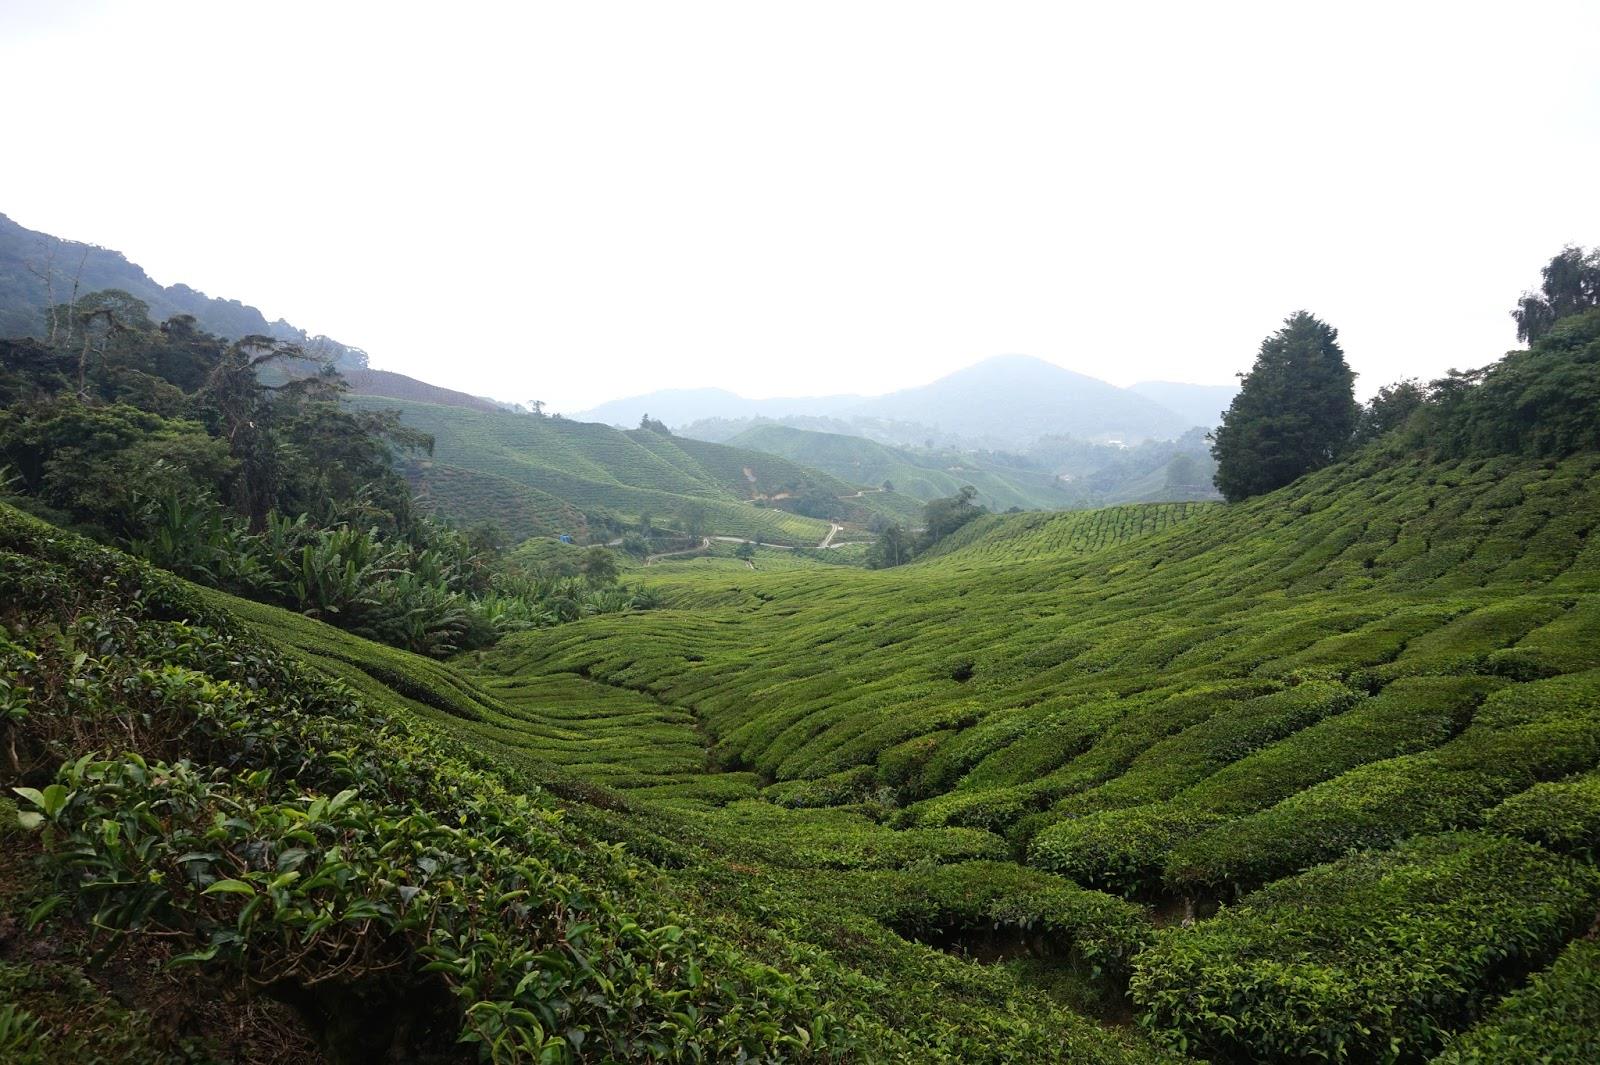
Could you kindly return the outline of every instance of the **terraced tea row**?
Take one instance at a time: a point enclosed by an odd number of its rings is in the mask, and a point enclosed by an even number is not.
[[[1010,858],[1166,913],[1174,906],[1200,917],[1195,927],[1118,933],[1143,1022],[1173,1045],[1256,1060],[1365,1059],[1393,1043],[1405,1057],[1466,1053],[1478,1034],[1446,1049],[1501,994],[1553,959],[1595,919],[1600,889],[1590,862],[1600,816],[1592,785],[1600,753],[1600,503],[1600,456],[1539,463],[1500,458],[1438,464],[1375,451],[1255,503],[983,518],[936,556],[896,570],[834,577],[825,572],[681,573],[652,578],[677,610],[513,638],[488,656],[496,669],[520,676],[570,670],[692,711],[722,769],[754,775],[766,803],[838,816],[836,854],[842,856],[856,816],[908,832],[967,829],[1003,847],[962,851],[950,836],[920,844],[933,863]],[[694,814],[734,835],[794,833],[793,813],[741,800]],[[1382,966],[1357,949],[1294,945],[1338,942],[1352,928],[1381,928]],[[797,833],[812,861],[855,867],[828,852],[814,828]],[[1428,973],[1461,957],[1455,983],[1435,988]],[[1206,918],[1219,900],[1248,902]]]
[[[691,512],[703,518],[713,532],[792,545],[816,545],[828,532],[828,522],[785,511],[778,503],[803,494],[826,502],[832,517],[864,524],[876,516],[904,521],[915,512],[916,502],[892,493],[864,493],[856,486],[774,455],[671,436],[647,430],[621,431],[607,426],[562,419],[407,402],[401,404],[403,422],[434,437],[433,455],[410,463],[411,478],[438,509],[462,522],[496,519],[510,531],[551,524],[550,499],[582,512],[612,515],[633,523],[648,515],[667,527],[679,527]],[[352,403],[372,409],[394,409],[397,402],[379,397],[353,396]],[[771,499],[774,506],[752,506]]]

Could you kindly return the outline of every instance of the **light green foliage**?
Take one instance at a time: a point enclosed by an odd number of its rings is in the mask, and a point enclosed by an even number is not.
[[[778,458],[639,430],[625,432],[598,424],[407,402],[403,406],[403,423],[433,436],[432,462],[448,468],[442,480],[461,481],[460,469],[475,477],[490,477],[478,491],[505,496],[493,513],[519,506],[519,487],[535,490],[539,499],[555,499],[581,511],[609,512],[631,523],[648,514],[679,530],[682,522],[673,517],[694,506],[703,512],[711,532],[800,546],[817,545],[828,532],[827,522],[749,503],[752,498],[819,476]],[[434,501],[448,514],[466,520],[479,520],[484,512],[458,509],[474,498],[448,486]],[[435,480],[432,463],[417,463],[410,471],[431,495]],[[395,409],[396,402],[375,397],[352,397],[364,409]],[[856,489],[829,477],[826,487],[837,495],[848,495]],[[751,469],[754,482],[744,476],[745,467]]]

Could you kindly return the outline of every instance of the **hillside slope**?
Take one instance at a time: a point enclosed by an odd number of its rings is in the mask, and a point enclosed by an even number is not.
[[[372,409],[401,409],[404,424],[431,434],[436,443],[431,458],[412,460],[407,467],[420,491],[446,515],[467,522],[493,518],[512,533],[547,534],[551,526],[566,523],[559,531],[573,532],[571,514],[562,515],[551,502],[580,513],[611,516],[632,523],[646,516],[662,527],[681,528],[691,512],[703,515],[709,532],[797,546],[815,546],[829,533],[829,521],[785,511],[800,496],[815,497],[834,520],[864,524],[879,514],[902,520],[915,510],[915,501],[891,494],[861,494],[859,487],[774,455],[640,430],[624,431],[596,423],[354,395],[350,402]]]
[[[1108,513],[1109,538],[1051,527],[1087,516],[990,518],[940,556],[885,572],[674,576],[657,584],[681,610],[513,638],[492,656],[522,678],[557,670],[640,691],[692,714],[713,742],[718,765],[755,775],[759,795],[791,805],[843,808],[875,795],[903,831],[961,828],[996,833],[1023,864],[1146,903],[1157,926],[1186,911],[1201,917],[1193,930],[1161,930],[1131,961],[1131,990],[1142,1020],[1165,1039],[1226,1059],[1292,1060],[1325,1054],[1369,1061],[1395,1040],[1409,1060],[1442,1051],[1447,1032],[1467,1029],[1488,1001],[1550,962],[1600,914],[1600,876],[1563,855],[1600,834],[1583,827],[1553,837],[1531,788],[1588,796],[1600,757],[1600,642],[1600,453],[1544,462],[1505,456],[1435,461],[1381,448],[1238,507],[1200,506],[1162,530],[1135,506]],[[1293,957],[1305,980],[1340,989],[1326,993],[1268,980],[1272,959]],[[1376,927],[1387,944],[1382,965],[1347,938],[1347,928]],[[1257,1026],[1246,1038],[1211,1010],[1247,1010]],[[1360,1031],[1340,1027],[1354,1010],[1393,1010]],[[1322,925],[1298,904],[1303,898],[1322,906]],[[1220,901],[1245,903],[1207,919]],[[1300,1028],[1300,1010],[1324,1019]],[[1450,982],[1429,974],[1458,965]]]
[[[147,304],[152,320],[160,322],[177,315],[192,315],[203,330],[230,339],[259,334],[299,343],[343,369],[356,370],[366,365],[366,353],[324,337],[312,337],[281,319],[269,322],[258,309],[239,301],[212,297],[181,283],[163,287],[119,252],[30,230],[0,213],[0,337],[40,336],[52,298],[59,305],[70,301],[75,284],[80,296],[110,288],[125,291]]]
[[[898,834],[866,822],[794,817],[818,842],[799,849],[713,825],[670,802],[671,788],[703,767],[699,733],[685,714],[575,676],[495,681],[371,643],[304,617],[191,586],[0,506],[0,677],[6,678],[8,755],[0,782],[19,786],[20,814],[7,804],[0,895],[26,925],[8,919],[0,946],[0,1017],[7,1060],[324,1062],[875,1061],[893,1062],[1036,1061],[1060,1054],[1091,1065],[1179,1062],[1132,1033],[1107,1030],[999,972],[986,972],[895,935],[890,923],[914,918],[901,888],[920,875],[898,869],[917,851],[887,845]],[[1132,916],[1126,904],[1037,875],[1013,883],[1038,893],[1017,915],[1112,937]],[[825,893],[828,831],[846,822],[876,861]],[[953,859],[975,851],[984,834],[943,831],[904,837],[919,845],[947,838]]]
[[[1043,471],[1009,468],[972,456],[919,454],[856,436],[812,431],[773,424],[760,424],[730,439],[730,445],[779,455],[854,483],[879,486],[888,481],[895,491],[923,502],[956,494],[965,484],[978,489],[978,501],[991,509],[1055,509],[1073,505],[1079,497],[1065,490],[1055,477]]]

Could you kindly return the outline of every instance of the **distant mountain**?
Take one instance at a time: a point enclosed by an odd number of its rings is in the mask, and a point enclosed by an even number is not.
[[[1129,390],[1162,405],[1183,417],[1192,426],[1200,426],[1210,429],[1220,424],[1222,411],[1226,410],[1239,390],[1237,385],[1205,385],[1160,381],[1147,381],[1131,385]]]
[[[696,388],[692,389],[667,389],[607,402],[588,410],[571,415],[575,420],[596,422],[628,428],[637,427],[645,414],[675,428],[706,419],[727,419],[778,418],[801,415],[827,415],[861,402],[862,397],[850,395],[748,399],[721,388]]]
[[[870,399],[849,409],[849,415],[922,422],[986,445],[1019,448],[1046,434],[1066,434],[1089,440],[1119,440],[1125,443],[1175,437],[1191,426],[1184,418],[1149,398],[1027,355],[995,356],[926,385]]]
[[[928,384],[875,397],[842,395],[753,400],[716,388],[663,390],[604,404],[574,417],[625,426],[637,425],[645,413],[677,429],[693,425],[695,436],[727,438],[741,432],[757,419],[776,420],[807,429],[843,432],[893,444],[935,444],[1020,449],[1046,435],[1069,435],[1088,440],[1131,444],[1150,439],[1173,439],[1195,425],[1215,424],[1205,411],[1215,395],[1233,394],[1229,387],[1153,384],[1152,389],[1165,389],[1190,412],[1172,409],[1153,396],[1113,385],[1033,357],[1009,355],[990,358]]]
[[[269,336],[303,345],[309,352],[332,361],[344,371],[367,366],[367,353],[323,336],[312,336],[281,319],[269,322],[258,309],[235,300],[216,299],[181,283],[163,287],[119,252],[30,230],[0,213],[0,336],[38,335],[43,331],[46,309],[53,303],[68,303],[75,286],[80,295],[107,289],[121,289],[148,305],[151,318],[157,323],[183,313],[194,317],[202,329],[231,340],[250,335]]]

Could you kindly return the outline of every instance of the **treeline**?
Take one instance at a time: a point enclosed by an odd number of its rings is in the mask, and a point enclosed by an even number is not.
[[[435,521],[420,510],[394,465],[396,452],[431,451],[432,439],[401,426],[397,413],[354,409],[341,401],[345,383],[334,369],[294,345],[261,335],[227,341],[201,330],[187,314],[155,324],[142,300],[111,290],[48,309],[39,337],[0,341],[0,493],[57,524],[77,529],[202,583],[296,610],[395,646],[436,655],[492,643],[501,633],[646,604],[635,592],[616,587],[616,560],[601,547],[571,573],[517,563],[492,527],[461,531]]]
[[[1263,342],[1255,363],[1211,440],[1217,467],[1215,486],[1232,502],[1280,488],[1362,446],[1390,436],[1401,447],[1447,459],[1500,453],[1554,459],[1600,446],[1600,252],[1567,247],[1544,267],[1541,290],[1524,294],[1513,312],[1519,338],[1531,344],[1484,368],[1450,373],[1426,384],[1412,378],[1382,387],[1366,405],[1357,405],[1353,393],[1354,376],[1338,343],[1338,331],[1303,310]]]

